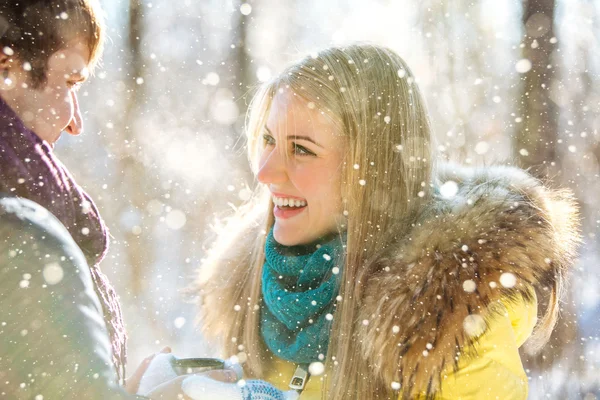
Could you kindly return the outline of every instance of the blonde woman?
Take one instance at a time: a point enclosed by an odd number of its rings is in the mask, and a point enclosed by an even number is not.
[[[237,385],[249,393],[258,382],[279,390],[273,398],[291,398],[294,392],[302,399],[481,398],[526,399],[529,385],[517,350],[527,339],[532,347],[542,347],[556,322],[558,297],[578,239],[576,208],[568,193],[549,190],[523,171],[513,167],[466,168],[457,166],[436,166],[427,111],[411,71],[399,56],[385,47],[358,45],[341,48],[330,48],[290,66],[258,91],[251,105],[247,127],[248,152],[258,183],[253,199],[229,219],[202,266],[197,281],[200,298],[202,326],[207,337],[219,342],[223,356],[237,355],[245,360],[245,385]],[[549,306],[538,314],[537,295],[549,297]]]

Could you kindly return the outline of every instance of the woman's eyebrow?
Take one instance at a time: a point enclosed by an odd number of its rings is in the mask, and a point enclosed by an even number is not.
[[[323,148],[323,146],[315,141],[315,140],[307,136],[297,135],[288,135],[287,138],[289,140],[305,140],[315,144],[316,145],[322,148]],[[265,126],[265,130],[272,136],[274,135],[272,133],[267,126]]]

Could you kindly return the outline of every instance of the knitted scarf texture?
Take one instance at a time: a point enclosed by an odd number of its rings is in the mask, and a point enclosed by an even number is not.
[[[297,246],[284,246],[276,242],[271,229],[265,244],[265,262],[262,275],[262,287],[263,305],[261,309],[261,333],[266,346],[278,357],[296,363],[309,363],[320,360],[326,354],[335,306],[335,300],[340,287],[344,250],[343,238],[339,235],[317,244]]]

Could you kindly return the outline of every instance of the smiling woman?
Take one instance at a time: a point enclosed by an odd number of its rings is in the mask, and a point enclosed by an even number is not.
[[[264,149],[261,155],[257,179],[268,187],[273,197],[275,222],[273,232],[275,239],[280,243],[286,245],[308,244],[335,231],[343,219],[343,214],[341,198],[340,169],[345,154],[345,139],[338,126],[303,99],[283,90],[274,97],[263,137]]]
[[[527,399],[527,378],[517,350],[528,339],[532,349],[544,344],[556,321],[558,297],[578,239],[576,208],[569,193],[551,191],[526,173],[514,167],[471,168],[436,164],[427,112],[413,73],[398,55],[386,48],[369,44],[327,49],[293,64],[259,89],[251,104],[246,129],[250,162],[259,183],[254,197],[231,218],[200,269],[196,287],[200,297],[202,327],[207,337],[221,342],[223,356],[236,355],[245,361],[245,377],[261,378],[281,390],[271,398],[292,398],[289,389],[301,392],[300,399],[375,399],[408,398],[471,399],[486,398]],[[550,295],[547,309],[537,317],[537,295]],[[245,388],[244,400],[252,397]]]

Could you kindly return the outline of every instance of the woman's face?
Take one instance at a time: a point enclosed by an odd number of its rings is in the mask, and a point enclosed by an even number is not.
[[[8,80],[4,80],[4,75],[0,74],[4,82],[0,82],[2,90],[2,97],[23,121],[28,128],[32,130],[41,138],[53,146],[63,131],[73,135],[81,134],[83,127],[83,123],[76,92],[80,84],[88,78],[89,49],[80,40],[74,40],[61,50],[57,51],[48,60],[47,84],[42,88],[36,89],[30,88],[28,66],[16,58],[10,64]]]
[[[343,214],[341,194],[341,175],[345,146],[344,136],[327,115],[321,113],[312,103],[286,92],[278,92],[274,98],[263,134],[264,149],[261,155],[257,179],[269,187],[275,205],[273,211],[275,219],[274,230],[274,237],[277,242],[284,245],[308,244],[336,231]]]

